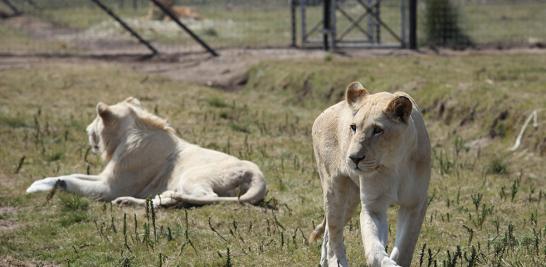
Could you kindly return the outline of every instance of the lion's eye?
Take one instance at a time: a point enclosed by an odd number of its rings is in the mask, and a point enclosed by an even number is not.
[[[373,129],[373,133],[371,133],[375,136],[381,135],[384,131],[381,127],[375,126]]]
[[[356,125],[355,124],[351,124],[350,127],[353,132],[356,132]]]

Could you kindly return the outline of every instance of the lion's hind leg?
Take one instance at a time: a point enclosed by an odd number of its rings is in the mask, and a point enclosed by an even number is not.
[[[187,204],[200,205],[211,204],[221,202],[243,202],[253,204],[260,202],[265,197],[266,191],[266,185],[263,175],[259,169],[254,163],[243,161],[231,161],[217,165],[209,164],[187,170],[180,179],[175,198]]]
[[[347,177],[336,177],[329,179],[330,185],[323,187],[327,189],[324,193],[325,213],[326,227],[324,233],[324,238],[322,248],[321,266],[335,266],[348,266],[343,237],[343,230],[346,223],[351,218],[354,211],[359,202],[359,194],[358,187]]]

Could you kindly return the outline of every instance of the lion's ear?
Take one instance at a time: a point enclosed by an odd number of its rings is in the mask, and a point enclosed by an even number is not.
[[[104,120],[102,121],[108,121],[112,120],[113,116],[113,114],[108,105],[102,102],[99,102],[96,107],[97,114]]]
[[[362,98],[368,94],[368,92],[364,86],[359,82],[351,82],[353,83],[349,84],[346,90],[346,95],[345,93],[347,103],[352,107],[356,107],[356,105]]]
[[[387,107],[385,111],[388,116],[394,120],[402,122],[407,123],[407,122],[412,111],[412,107],[413,107],[412,103],[410,99],[404,96],[397,96],[392,100],[391,100]]]
[[[141,102],[136,98],[131,96],[126,99],[125,98],[125,102],[129,103],[133,105],[141,107],[139,106],[141,106]]]

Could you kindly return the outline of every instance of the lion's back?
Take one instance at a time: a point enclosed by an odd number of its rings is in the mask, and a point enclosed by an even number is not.
[[[313,146],[317,162],[322,161],[335,162],[335,159],[338,155],[340,150],[339,143],[338,128],[340,117],[344,107],[344,103],[340,102],[324,110],[315,120],[313,124],[312,131]]]

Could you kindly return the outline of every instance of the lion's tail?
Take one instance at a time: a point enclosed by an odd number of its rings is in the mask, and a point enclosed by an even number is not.
[[[249,189],[242,195],[238,197],[231,197],[209,196],[205,196],[199,197],[178,193],[172,197],[182,202],[187,203],[194,205],[203,205],[212,204],[220,202],[237,202],[254,204],[258,203],[264,199],[267,191],[266,188],[266,184],[262,176],[254,176],[250,183]]]
[[[320,224],[316,226],[309,236],[309,242],[313,242],[317,240],[323,235],[325,228],[326,223],[326,219],[324,218]]]

